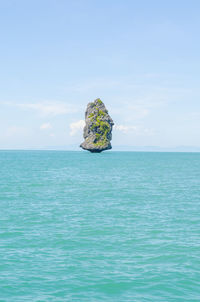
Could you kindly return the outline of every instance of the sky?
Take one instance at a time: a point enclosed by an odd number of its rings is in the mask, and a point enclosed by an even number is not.
[[[200,147],[200,41],[199,37],[200,23],[199,13],[200,9],[200,1],[170,0],[166,1],[144,0],[137,1],[131,0],[31,0],[0,0],[0,149],[17,149],[70,148],[70,146],[78,146],[83,141],[82,130],[84,123],[84,113],[88,103],[99,97],[104,102],[115,124],[113,131],[113,149],[118,146],[157,146],[169,148],[180,146],[191,146]]]

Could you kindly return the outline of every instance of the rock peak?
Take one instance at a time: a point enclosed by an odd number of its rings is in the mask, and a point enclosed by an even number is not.
[[[110,142],[112,138],[112,126],[114,125],[113,121],[109,115],[107,110],[104,104],[101,100],[102,99],[98,98],[92,102],[88,103],[87,108],[85,114],[85,121],[86,123],[84,129],[83,136],[85,140],[80,146],[80,147],[91,152],[101,152],[105,150],[111,149],[112,147]]]

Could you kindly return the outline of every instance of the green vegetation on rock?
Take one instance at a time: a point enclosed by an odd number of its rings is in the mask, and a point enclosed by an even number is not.
[[[102,117],[105,116],[105,112],[101,111],[103,110],[98,110],[98,115]]]
[[[103,104],[103,103],[100,98],[98,99],[97,100],[98,104],[101,104],[99,105]]]
[[[108,122],[105,122],[99,119],[99,115],[96,122],[94,129],[95,127],[97,128],[96,139],[95,143],[93,144],[98,145],[102,145],[106,144],[108,140],[107,139],[107,135],[110,130],[110,124],[109,126]]]

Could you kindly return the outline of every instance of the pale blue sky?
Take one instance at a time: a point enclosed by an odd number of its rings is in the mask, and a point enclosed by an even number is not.
[[[69,0],[36,0],[22,1],[0,0],[0,148],[41,148],[51,146],[61,146],[78,145],[82,140],[82,121],[87,103],[99,97],[104,101],[116,125],[113,134],[113,145],[151,146],[171,147],[183,145],[200,147],[199,137],[200,129],[200,59],[200,42],[199,38],[200,26],[200,1],[175,1],[93,0]]]

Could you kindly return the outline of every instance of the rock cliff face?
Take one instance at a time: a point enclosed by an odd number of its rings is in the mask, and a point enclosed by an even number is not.
[[[87,107],[85,114],[85,120],[86,124],[84,128],[84,131],[83,136],[85,140],[80,146],[82,148],[91,152],[101,152],[105,150],[111,149],[112,147],[110,142],[112,138],[112,126],[114,125],[113,121],[109,115],[107,110],[104,104],[100,99],[96,99],[95,101],[88,104]]]

